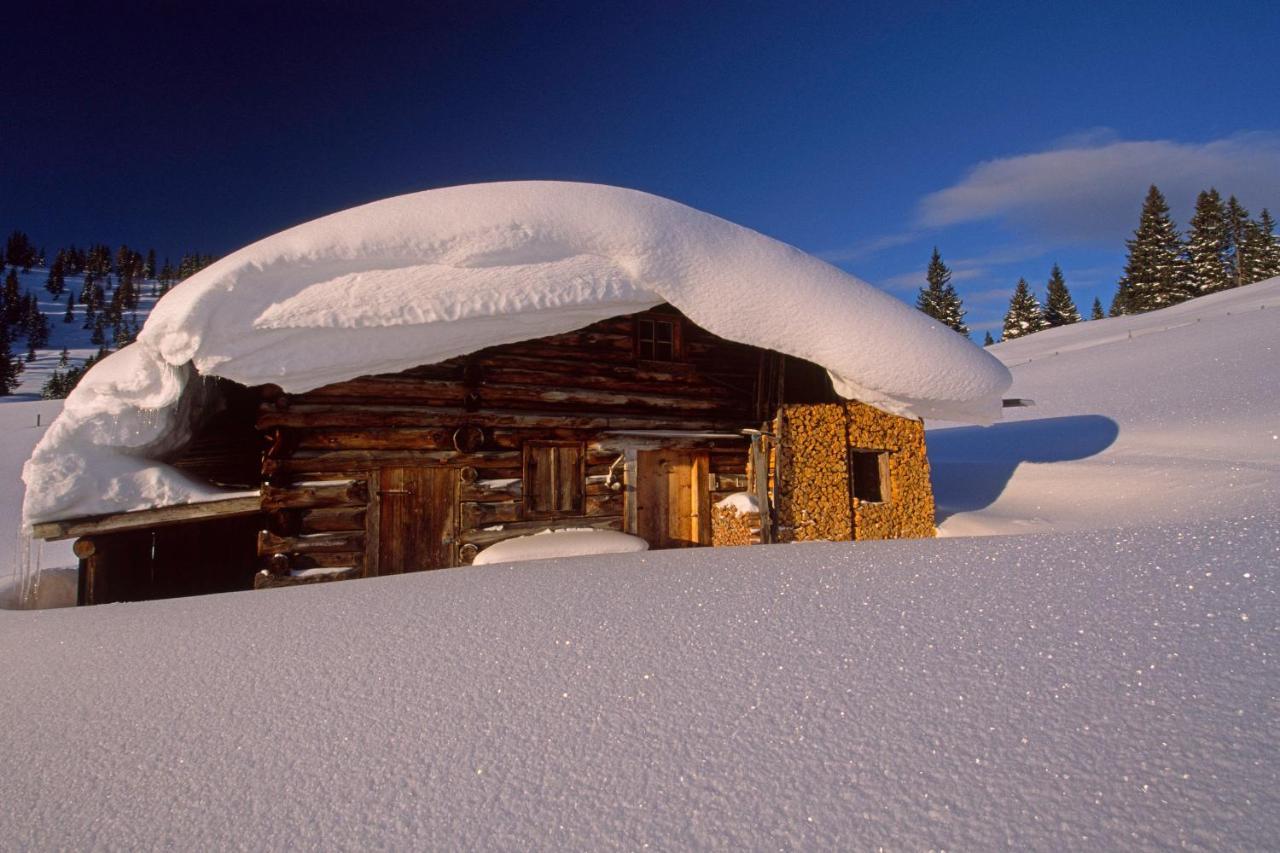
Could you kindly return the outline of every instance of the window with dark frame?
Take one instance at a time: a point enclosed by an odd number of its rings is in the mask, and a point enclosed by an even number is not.
[[[530,518],[583,515],[584,511],[585,457],[583,444],[579,442],[527,442],[524,446],[524,475],[523,479],[525,512]]]
[[[677,321],[653,318],[641,318],[636,320],[636,338],[635,345],[636,357],[640,359],[663,361],[673,361],[678,359],[679,353]]]
[[[851,481],[851,487],[854,498],[867,502],[885,502],[890,491],[888,481],[889,473],[887,453],[879,451],[851,449],[849,453],[849,470]]]

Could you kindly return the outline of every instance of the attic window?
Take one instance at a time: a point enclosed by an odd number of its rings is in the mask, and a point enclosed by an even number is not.
[[[880,451],[853,449],[849,453],[849,469],[851,480],[851,490],[855,499],[866,502],[885,502],[889,493],[889,478],[888,453]]]
[[[640,359],[663,361],[675,361],[679,356],[679,329],[677,321],[667,319],[641,318],[636,321],[636,357]]]
[[[548,517],[582,515],[584,511],[585,456],[582,442],[527,442],[524,446],[524,472],[525,512],[528,517]]]

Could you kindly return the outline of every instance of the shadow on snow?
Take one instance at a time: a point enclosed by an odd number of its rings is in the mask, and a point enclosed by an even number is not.
[[[1110,418],[1099,415],[1079,415],[996,424],[988,427],[968,427],[937,430],[927,434],[938,523],[956,513],[980,510],[990,505],[1001,495],[1020,462],[1051,463],[1079,460],[1098,454],[1112,445],[1119,433],[1119,425]]]

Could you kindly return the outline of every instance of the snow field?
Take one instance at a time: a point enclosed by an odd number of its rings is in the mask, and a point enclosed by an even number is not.
[[[1266,849],[1279,831],[1275,661],[1277,524],[1270,518],[1058,535],[697,550],[470,568],[325,586],[59,611],[0,613],[6,690],[0,692],[0,832],[14,847],[402,849],[442,844],[455,848],[898,848]]]

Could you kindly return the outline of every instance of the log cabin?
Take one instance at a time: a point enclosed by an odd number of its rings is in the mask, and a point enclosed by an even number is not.
[[[298,264],[298,235],[283,233],[223,260],[172,291],[135,344],[90,371],[90,401],[68,400],[69,424],[53,428],[27,466],[30,530],[38,539],[72,539],[80,565],[79,604],[301,585],[464,566],[495,545],[548,530],[616,530],[642,539],[654,549],[933,536],[934,512],[921,412],[955,410],[955,400],[987,403],[1008,384],[995,360],[900,303],[782,244],[717,219],[701,228],[728,232],[753,262],[738,272],[743,290],[723,293],[687,262],[676,275],[653,269],[635,273],[635,245],[607,248],[646,289],[620,296],[614,260],[601,285],[598,213],[662,224],[651,196],[610,188],[539,184],[524,215],[523,236],[555,218],[556,252],[563,253],[567,223],[586,229],[587,253],[563,263],[496,264],[485,246],[482,282],[474,266],[421,266],[418,244],[405,277],[414,299],[503,286],[499,324],[473,335],[464,311],[442,319],[415,303],[409,313],[423,337],[405,335],[402,305],[392,313],[384,290],[358,290],[373,279],[385,290],[387,228],[426,227],[406,220],[401,209],[362,238],[379,249],[373,273],[355,273],[345,244],[340,276],[316,263]],[[897,402],[889,391],[859,400],[858,389],[869,380],[857,347],[878,348],[900,364],[913,345],[900,339],[903,329],[956,365],[907,382]],[[118,446],[102,467],[115,472],[105,489],[123,507],[108,512],[84,512],[112,505],[84,493],[97,490],[56,484],[69,497],[40,495],[50,471],[93,466],[64,464],[58,454],[89,453],[84,433],[116,429]],[[103,412],[118,413],[119,394],[163,400],[167,419],[160,440],[128,436],[121,425],[103,426]],[[804,297],[810,315],[783,322],[789,295],[769,278],[821,279],[829,300]],[[342,221],[343,213],[294,230],[348,241],[351,228],[369,229],[369,214]],[[339,329],[312,299],[286,318],[276,318],[302,296],[341,302]],[[298,324],[312,323],[331,345],[296,351]],[[668,263],[672,245],[690,245],[689,220],[678,235],[649,236]],[[232,302],[226,294],[249,273],[267,283]],[[503,217],[529,190],[523,184],[499,193]],[[707,216],[663,200],[663,217]],[[382,301],[374,322],[363,319],[361,298]],[[150,402],[138,405],[144,434],[154,419]],[[285,340],[279,365],[270,367],[273,341]],[[438,328],[448,347],[420,343]],[[929,410],[926,391],[953,407]],[[866,316],[844,324],[851,304]],[[567,275],[574,289],[567,296],[556,290]],[[499,185],[468,189],[469,201]],[[834,329],[853,339],[831,346]]]

